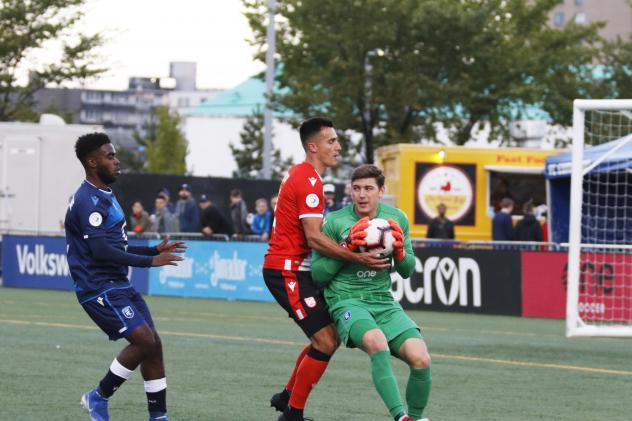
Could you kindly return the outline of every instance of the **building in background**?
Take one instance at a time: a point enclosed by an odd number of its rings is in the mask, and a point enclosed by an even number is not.
[[[608,40],[613,40],[619,37],[627,40],[632,33],[632,9],[626,0],[564,0],[562,3],[555,7],[550,16],[552,26],[560,28],[572,21],[581,25],[602,21],[606,22],[605,27],[599,33]]]
[[[231,143],[238,145],[241,143],[240,134],[247,118],[252,115],[258,108],[263,111],[265,104],[265,83],[257,78],[251,78],[232,89],[228,90],[205,102],[192,111],[185,119],[184,128],[185,136],[189,142],[189,152],[187,156],[187,168],[194,176],[207,176],[230,177],[237,166],[229,147]],[[295,163],[299,162],[305,158],[297,130],[282,119],[292,117],[292,114],[275,112],[273,123],[273,148],[280,149],[283,158],[292,157]]]
[[[146,127],[153,117],[153,110],[159,106],[168,106],[170,110],[184,117],[203,102],[214,97],[223,91],[219,89],[197,90],[196,85],[196,62],[171,62],[169,77],[130,77],[126,90],[108,90],[45,88],[35,93],[35,99],[38,104],[37,111],[58,113],[71,123],[97,125],[102,126],[115,144],[128,148],[138,148],[133,136],[135,131],[144,136]]]

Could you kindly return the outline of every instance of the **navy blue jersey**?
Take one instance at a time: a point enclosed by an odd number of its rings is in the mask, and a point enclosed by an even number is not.
[[[85,180],[71,199],[65,219],[65,223],[68,263],[78,296],[82,298],[88,294],[101,291],[106,288],[130,286],[127,276],[129,267],[117,263],[94,260],[86,240],[90,238],[103,237],[111,247],[124,251],[127,249],[126,223],[123,211],[111,190],[101,190]]]

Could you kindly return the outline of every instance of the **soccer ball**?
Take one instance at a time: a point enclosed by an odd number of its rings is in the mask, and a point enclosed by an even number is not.
[[[387,220],[380,218],[375,218],[369,221],[369,225],[364,231],[368,234],[364,239],[367,243],[365,247],[360,247],[361,252],[362,251],[376,252],[385,257],[391,255],[393,251],[393,243],[395,239],[392,233],[392,228]]]

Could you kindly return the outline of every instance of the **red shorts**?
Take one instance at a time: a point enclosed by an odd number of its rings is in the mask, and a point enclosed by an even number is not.
[[[276,300],[287,312],[304,332],[307,337],[311,337],[319,330],[333,323],[326,306],[323,294],[323,289],[316,286],[313,282],[309,271],[289,271],[263,268],[263,274],[264,280],[269,290]]]

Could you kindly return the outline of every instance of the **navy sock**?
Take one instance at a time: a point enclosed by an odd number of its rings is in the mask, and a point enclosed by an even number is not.
[[[107,373],[100,382],[98,387],[98,391],[104,398],[108,398],[112,396],[117,389],[126,381],[126,379],[116,375],[109,369]]]
[[[156,418],[165,415],[167,411],[166,408],[166,393],[167,389],[166,388],[156,392],[146,392],[147,399],[148,405],[148,410],[151,418]]]

